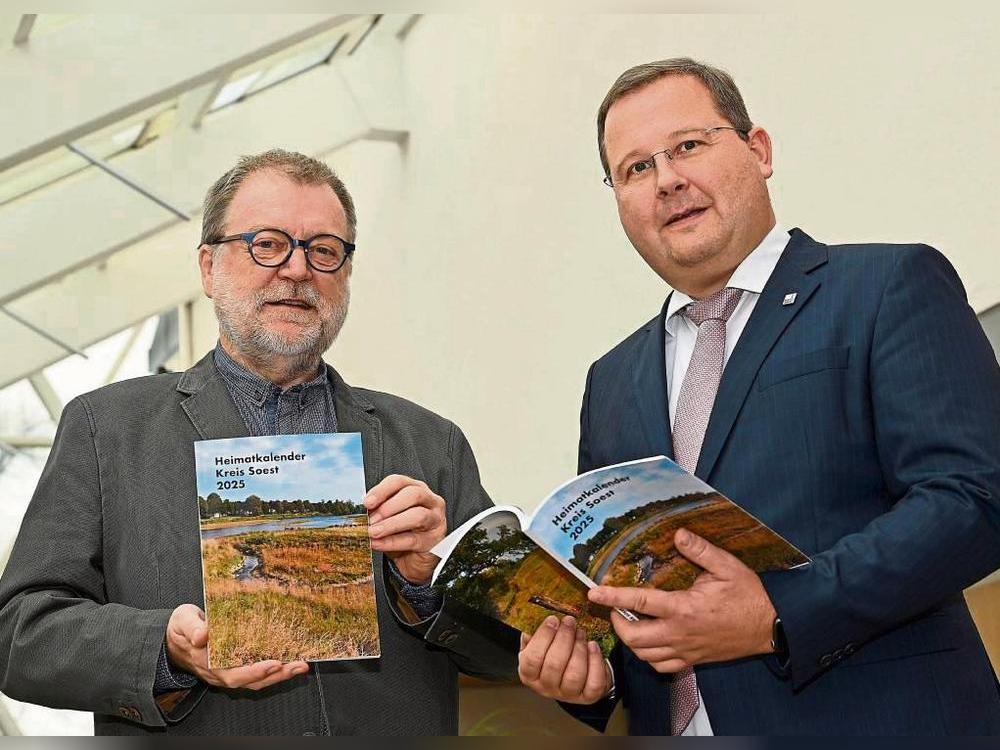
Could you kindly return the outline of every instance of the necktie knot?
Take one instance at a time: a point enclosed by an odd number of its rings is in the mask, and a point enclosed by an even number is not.
[[[734,311],[742,295],[742,289],[726,287],[711,295],[688,305],[680,312],[699,326],[706,320],[716,320],[727,321]]]

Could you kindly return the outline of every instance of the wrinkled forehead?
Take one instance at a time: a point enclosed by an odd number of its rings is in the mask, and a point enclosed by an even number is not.
[[[605,149],[612,166],[618,158],[635,149],[639,150],[660,148],[662,142],[672,134],[727,123],[716,109],[709,90],[696,77],[681,75],[667,75],[619,98],[610,108],[605,121]]]
[[[348,230],[348,222],[342,205],[330,186],[326,184],[303,184],[276,170],[259,170],[247,176],[238,188],[227,210],[225,218],[226,231],[232,233],[263,227],[279,228],[297,236],[309,236],[328,232],[346,238]]]

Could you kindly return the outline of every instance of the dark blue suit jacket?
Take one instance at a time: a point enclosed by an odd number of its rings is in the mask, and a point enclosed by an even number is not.
[[[761,576],[787,632],[791,660],[783,671],[772,655],[697,667],[698,682],[716,734],[1000,734],[1000,700],[996,679],[960,592],[1000,566],[1000,369],[953,268],[938,251],[923,245],[826,246],[795,230],[725,369],[695,473],[772,527],[813,558],[807,568]],[[591,366],[582,408],[579,471],[657,454],[673,456],[667,411],[663,311]],[[661,734],[669,728],[667,680],[623,648],[616,653],[616,680],[630,713],[630,730],[637,734]],[[573,713],[601,729],[612,707],[607,701]],[[781,305],[787,293],[797,294],[794,304]]]

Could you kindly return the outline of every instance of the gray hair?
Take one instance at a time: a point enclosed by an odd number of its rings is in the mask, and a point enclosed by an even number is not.
[[[357,222],[355,206],[349,193],[340,178],[323,162],[300,153],[277,149],[272,149],[259,154],[243,156],[238,160],[237,164],[220,177],[209,189],[204,199],[201,242],[207,244],[223,236],[226,212],[240,185],[252,173],[268,169],[280,171],[297,183],[307,185],[328,185],[341,203],[347,219],[350,237],[343,238],[352,242],[356,239]]]
[[[604,142],[606,117],[612,105],[627,94],[644,87],[661,78],[668,76],[694,76],[708,89],[717,112],[739,131],[744,134],[754,127],[742,97],[732,77],[724,70],[684,57],[646,63],[635,66],[622,73],[610,88],[599,108],[597,116],[597,136],[600,158],[605,175],[609,175],[610,171]]]

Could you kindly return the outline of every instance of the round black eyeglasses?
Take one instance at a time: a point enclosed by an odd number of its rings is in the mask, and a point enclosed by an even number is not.
[[[290,258],[296,247],[302,247],[308,266],[315,270],[324,273],[333,273],[340,269],[356,249],[356,245],[332,234],[320,234],[305,240],[294,238],[281,229],[264,228],[254,231],[241,233],[219,238],[206,244],[212,246],[234,241],[242,241],[254,261],[259,265],[272,268],[284,265]]]

